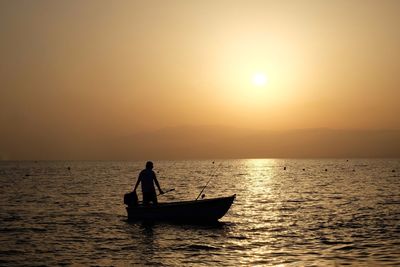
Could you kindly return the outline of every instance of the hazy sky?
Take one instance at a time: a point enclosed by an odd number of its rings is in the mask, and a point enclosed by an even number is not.
[[[53,140],[118,136],[140,131],[179,125],[224,125],[260,129],[285,129],[321,127],[363,129],[400,128],[400,1],[321,1],[188,1],[13,1],[0,0],[0,105],[1,145],[21,142],[35,142],[36,138]]]

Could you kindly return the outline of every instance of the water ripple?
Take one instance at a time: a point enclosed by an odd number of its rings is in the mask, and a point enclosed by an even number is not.
[[[219,170],[209,161],[172,161],[155,162],[162,188],[175,188],[175,191],[159,197],[159,201],[193,200],[213,172],[215,177],[205,191],[206,198],[237,194],[236,201],[221,223],[213,225],[183,225],[160,223],[128,223],[121,197],[131,189],[138,171],[142,168],[143,162],[1,162],[0,169],[0,265],[8,266],[37,265],[98,265],[102,266],[125,265],[178,266],[186,265],[225,266],[281,265],[296,266],[327,266],[343,265],[400,266],[400,201],[398,173],[393,173],[387,170],[400,169],[400,160],[231,160],[223,161]]]

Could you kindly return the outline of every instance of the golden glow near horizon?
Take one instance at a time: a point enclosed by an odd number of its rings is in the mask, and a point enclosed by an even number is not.
[[[326,127],[330,128],[399,129],[400,100],[400,30],[400,1],[260,1],[118,1],[111,3],[107,1],[16,1],[0,1],[0,50],[2,61],[0,69],[0,124],[3,125],[0,137],[5,146],[17,147],[22,139],[29,143],[35,143],[38,139],[71,142],[85,138],[106,138],[180,125],[228,125],[240,128],[268,129],[273,130]]]

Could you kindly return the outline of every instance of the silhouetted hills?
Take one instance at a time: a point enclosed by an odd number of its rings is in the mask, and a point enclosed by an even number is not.
[[[220,158],[324,158],[343,157],[347,158],[362,157],[400,157],[400,130],[337,130],[321,128],[317,129],[305,129],[285,131],[263,131],[221,126],[181,126],[161,129],[156,131],[139,133],[113,141],[108,149],[108,157],[117,159],[185,159]]]
[[[0,153],[0,159],[17,160],[119,160],[176,159],[203,159],[234,158],[356,158],[369,157],[374,158],[385,157],[400,158],[400,130],[338,130],[319,128],[321,129],[304,129],[284,131],[265,131],[222,126],[181,126],[160,129],[155,131],[139,132],[128,136],[116,138],[104,138],[100,137],[82,138],[71,137],[67,140],[56,136],[52,139],[44,138],[19,139],[14,143],[1,140]]]

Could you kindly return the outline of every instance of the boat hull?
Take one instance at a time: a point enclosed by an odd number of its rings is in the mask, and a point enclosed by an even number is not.
[[[157,205],[150,205],[146,206],[140,205],[127,207],[128,220],[132,221],[136,220],[157,221],[174,221],[197,222],[211,222],[216,221],[223,217],[229,209],[235,199],[235,195],[231,195],[233,196],[225,197],[193,201],[174,202],[166,203],[160,203]]]

